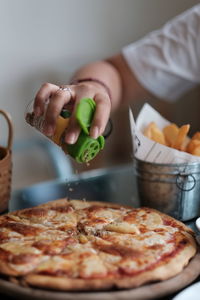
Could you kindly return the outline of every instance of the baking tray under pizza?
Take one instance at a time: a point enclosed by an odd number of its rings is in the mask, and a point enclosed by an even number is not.
[[[145,285],[138,288],[130,289],[126,290],[122,290],[87,292],[61,292],[46,290],[37,289],[37,288],[24,287],[17,284],[4,279],[0,279],[0,292],[6,295],[10,296],[14,299],[46,300],[108,300],[121,300],[143,300],[161,298],[166,296],[177,292],[192,283],[200,274],[200,253],[197,253],[191,260],[189,263],[180,274],[168,280],[160,282]]]

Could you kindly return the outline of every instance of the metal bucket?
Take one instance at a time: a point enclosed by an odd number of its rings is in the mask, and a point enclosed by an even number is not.
[[[190,220],[200,215],[200,163],[194,162],[196,163],[166,164],[151,163],[135,159],[136,176],[139,196],[141,206],[148,206],[159,210],[164,213],[168,214],[177,219],[183,221]]]

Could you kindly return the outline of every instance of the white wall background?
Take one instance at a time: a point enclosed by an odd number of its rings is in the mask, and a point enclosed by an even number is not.
[[[53,82],[59,84],[67,83],[74,70],[81,65],[92,60],[106,57],[120,51],[121,47],[141,37],[150,31],[157,28],[177,14],[199,2],[194,0],[79,0],[0,0],[0,108],[9,111],[13,118],[15,133],[15,141],[34,135],[34,130],[27,125],[24,120],[24,112],[26,104],[32,99],[37,90],[43,82]],[[0,123],[0,145],[5,136],[5,127]],[[19,166],[16,174],[20,173]]]

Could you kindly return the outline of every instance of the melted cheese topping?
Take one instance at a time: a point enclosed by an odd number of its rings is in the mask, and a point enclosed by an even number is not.
[[[107,269],[104,264],[100,257],[97,255],[93,254],[88,256],[83,259],[80,265],[79,270],[80,277],[84,278],[88,278],[92,277],[92,278],[96,277],[100,278],[106,276],[107,272]]]
[[[129,233],[140,234],[140,230],[138,228],[135,224],[131,224],[127,222],[123,222],[119,223],[115,223],[109,224],[104,227],[105,230],[112,231],[120,233]]]
[[[0,247],[1,248],[12,253],[16,255],[28,253],[29,254],[39,254],[42,252],[36,248],[32,247],[31,248],[31,243],[22,242],[16,241],[12,242],[10,242],[2,244]]]

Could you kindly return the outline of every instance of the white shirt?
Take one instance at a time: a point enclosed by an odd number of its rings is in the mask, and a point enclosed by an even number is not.
[[[200,5],[197,5],[176,17],[159,30],[152,32],[142,39],[123,48],[122,53],[129,66],[134,73],[140,83],[149,91],[160,98],[171,100],[174,100],[178,98],[184,93],[200,82]]]

